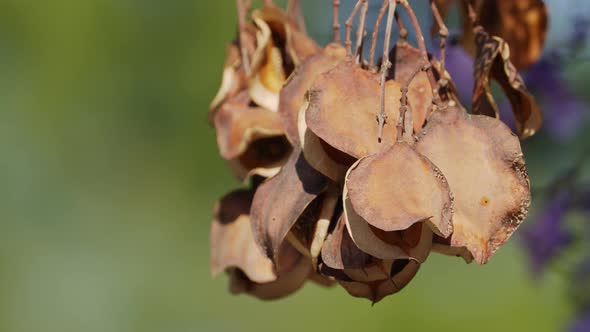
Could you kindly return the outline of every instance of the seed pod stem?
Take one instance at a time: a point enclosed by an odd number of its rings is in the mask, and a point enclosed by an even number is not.
[[[248,7],[250,7],[245,4],[245,0],[236,0],[237,6],[238,15],[239,35],[240,52],[241,54],[242,62],[246,75],[249,76],[250,74],[250,66],[246,44],[245,40],[246,36],[246,16],[248,11]]]
[[[365,0],[358,0],[345,24],[345,46],[347,54],[350,55],[351,53],[351,45],[352,47],[351,36],[352,24],[355,16],[356,16],[358,11],[361,7],[362,2],[365,2]]]
[[[428,55],[423,34],[416,15],[412,8],[407,0],[397,0],[397,3],[401,4],[405,9],[411,21],[415,31],[418,44],[420,50],[424,60],[429,63]],[[432,68],[428,67],[426,71],[430,82],[431,87],[435,93],[435,95],[438,95],[438,84],[434,75]],[[440,102],[440,98],[435,97],[434,100],[436,103]]]
[[[383,132],[383,128],[385,124],[386,119],[385,110],[385,81],[387,72],[391,66],[388,55],[389,51],[390,40],[392,27],[393,23],[394,14],[396,7],[395,0],[389,0],[389,6],[387,22],[385,33],[383,53],[381,69],[381,87],[380,112],[377,119],[378,121],[378,141],[381,142]]]
[[[334,36],[333,37],[333,41],[336,43],[340,43],[340,33],[339,14],[340,0],[333,0],[332,4],[333,6],[333,32]]]
[[[370,68],[376,71],[374,64],[374,62],[377,40],[378,34],[381,23],[386,10],[388,8],[389,2],[388,0],[384,0],[382,5],[378,13],[378,15],[373,28],[371,39],[371,45],[369,59],[369,68]]]
[[[361,10],[358,29],[357,30],[356,42],[356,46],[354,55],[358,63],[362,63],[362,49],[363,41],[366,32],[365,27],[365,23],[368,10],[368,0],[362,0],[363,4]]]
[[[448,83],[444,77],[446,71],[445,66],[446,46],[446,42],[449,32],[446,26],[438,8],[434,0],[430,0],[431,8],[434,17],[439,29],[440,41],[440,66],[439,71],[441,72],[438,84],[440,89],[445,89]]]

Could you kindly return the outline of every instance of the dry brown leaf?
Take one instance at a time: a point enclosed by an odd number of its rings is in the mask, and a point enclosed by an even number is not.
[[[479,27],[476,32],[476,39],[477,53],[474,65],[475,84],[472,99],[474,114],[481,114],[499,118],[499,110],[491,91],[490,79],[495,79],[501,86],[504,92],[510,101],[515,118],[518,131],[521,139],[531,136],[540,129],[543,119],[541,111],[532,95],[527,89],[522,78],[510,60],[510,49],[507,43],[499,37],[491,36]]]
[[[333,269],[354,269],[361,268],[370,263],[371,257],[362,251],[355,245],[350,236],[346,227],[346,223],[343,214],[339,219],[332,233],[328,235],[321,252],[322,261],[329,267]]]
[[[478,115],[471,115],[455,107],[451,107],[446,110],[433,113],[424,129],[419,135],[415,146],[416,150],[428,158],[440,169],[447,179],[455,200],[453,220],[454,231],[451,240],[451,245],[455,247],[465,246],[472,254],[477,262],[481,264],[486,263],[498,248],[504,244],[526,216],[530,202],[530,187],[526,168],[518,138],[500,121],[494,118]]]
[[[442,238],[436,235],[433,237],[432,251],[444,255],[449,256],[462,257],[467,264],[470,264],[473,260],[473,255],[464,247],[453,247],[450,243],[451,237],[446,238]]]

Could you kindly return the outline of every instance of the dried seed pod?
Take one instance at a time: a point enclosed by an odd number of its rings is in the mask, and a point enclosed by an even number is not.
[[[319,52],[319,47],[304,34],[296,30],[295,24],[283,10],[273,5],[268,5],[253,12],[252,17],[258,29],[257,38],[257,47],[252,60],[252,75],[249,85],[249,91],[253,100],[260,105],[272,111],[277,111],[279,107],[279,93],[288,75],[292,72],[296,65],[311,55]]]
[[[326,189],[328,179],[309,166],[297,148],[291,155],[288,161],[277,175],[267,180],[259,186],[254,197],[251,212],[251,219],[254,236],[258,244],[267,256],[277,263],[279,249],[288,233],[309,204],[322,192]]]
[[[214,121],[216,131],[217,141],[221,156],[225,159],[230,161],[231,166],[238,178],[242,180],[254,174],[266,176],[271,175],[276,172],[285,161],[292,148],[284,137],[282,124],[276,113],[251,105],[247,92],[244,91],[224,103],[215,114]]]
[[[343,270],[344,269],[359,269],[368,265],[371,261],[371,256],[362,251],[355,245],[350,236],[346,227],[346,222],[343,215],[341,215],[333,231],[327,237],[321,252],[322,261],[329,267],[333,269]]]
[[[381,261],[374,265],[365,269],[353,270],[345,271],[346,275],[350,277],[352,281],[339,281],[339,284],[346,289],[349,294],[355,297],[367,298],[375,304],[387,296],[398,292],[406,286],[413,278],[419,270],[420,264],[415,261],[403,259],[392,261]]]
[[[230,43],[227,48],[227,56],[223,71],[221,85],[209,108],[209,115],[208,115],[210,123],[213,123],[214,116],[220,106],[226,101],[247,88],[247,79],[240,53],[240,49],[238,43]],[[244,42],[246,43],[245,50],[250,50],[249,53],[253,53],[255,48],[255,28],[248,24],[244,38]]]
[[[330,146],[314,134],[307,126],[305,119],[305,113],[310,105],[308,100],[302,106],[300,110],[298,119],[299,141],[304,157],[312,167],[336,183],[341,183],[348,168],[355,160],[351,157],[342,152],[335,149]]]
[[[258,283],[264,283],[276,280],[276,276],[273,270],[272,262],[260,251],[254,240],[250,224],[249,212],[254,191],[250,190],[239,190],[230,193],[221,199],[214,208],[214,219],[210,233],[211,257],[211,271],[214,277],[229,268],[238,268],[244,272],[248,279]]]
[[[479,24],[492,35],[500,37],[508,43],[512,51],[510,57],[511,62],[520,70],[525,68],[536,62],[541,55],[547,34],[548,24],[548,12],[543,0],[516,0],[510,1],[478,0],[473,2],[474,7]],[[460,41],[461,45],[472,55],[476,55],[477,49],[474,38],[473,28],[465,1],[458,1],[460,15],[462,19],[463,34]],[[441,13],[444,17],[454,1],[450,0],[435,0]],[[432,32],[436,31],[433,26]]]
[[[436,235],[433,237],[432,251],[444,255],[449,256],[462,257],[467,264],[470,264],[473,260],[473,255],[464,247],[455,247],[451,246],[450,241],[451,243],[451,237],[445,238],[440,237]]]
[[[398,142],[386,151],[363,158],[351,169],[346,182],[350,202],[356,213],[374,227],[388,232],[405,230],[417,222],[425,222],[429,224],[434,232],[447,238],[452,232],[453,228],[451,221],[453,206],[453,198],[447,182],[444,176],[436,166],[425,157],[418,153],[408,143]]]
[[[538,60],[541,55],[547,32],[548,24],[548,15],[546,7],[543,0],[521,0],[505,1],[483,0],[479,8],[479,22],[491,35],[498,36],[505,40],[510,46],[511,51],[510,60],[518,69],[522,69],[532,64]]]
[[[274,270],[271,260],[264,256],[254,241],[250,223],[249,212],[253,195],[253,190],[239,190],[231,193],[222,198],[215,207],[214,216],[210,237],[211,251],[211,270],[214,277],[225,271],[230,274],[230,288],[234,294],[245,292],[261,299],[272,299],[287,296],[302,286],[311,270],[311,263],[287,244],[281,248],[279,258],[281,265],[281,269],[277,275]]]
[[[455,200],[455,206],[453,218],[454,232],[451,238],[451,246],[456,247],[466,246],[477,262],[481,264],[486,263],[498,248],[504,244],[526,216],[530,202],[530,187],[525,164],[518,139],[505,124],[494,118],[478,115],[471,115],[456,107],[450,107],[446,110],[433,113],[424,129],[419,135],[415,147],[417,151],[427,157],[441,170],[448,182]]]
[[[395,143],[397,136],[397,123],[399,116],[400,85],[396,82],[391,80],[386,82],[385,92],[386,96],[385,111],[387,118],[387,124],[384,129],[380,144],[378,140],[378,124],[376,120],[380,110],[380,75],[362,69],[352,59],[341,62],[333,69],[319,76],[308,93],[309,106],[306,112],[306,122],[309,129],[316,135],[337,150],[341,151],[355,158],[360,158],[386,149]]]
[[[305,100],[305,95],[317,77],[321,74],[335,67],[341,61],[346,57],[346,50],[340,45],[332,43],[314,55],[307,58],[304,62],[297,66],[285,84],[280,93],[279,104],[279,112],[285,128],[286,136],[293,145],[299,145],[298,124],[298,118],[299,112]]]
[[[501,86],[510,101],[515,118],[518,132],[522,139],[533,135],[541,127],[543,119],[541,111],[532,95],[526,88],[524,81],[510,61],[510,48],[502,38],[490,36],[484,29],[478,28],[476,34],[477,53],[474,66],[475,84],[472,98],[474,114],[481,114],[499,118],[499,110],[491,91],[490,78],[495,79]]]
[[[405,259],[413,259],[421,262],[425,261],[428,256],[431,247],[433,234],[429,227],[421,227],[422,223],[416,223],[416,227],[411,226],[407,229],[403,231],[397,231],[388,232],[372,226],[356,212],[352,204],[349,195],[348,182],[346,180],[343,191],[343,201],[345,222],[350,236],[355,244],[364,252],[377,258],[386,260]],[[409,243],[403,240],[405,231],[414,236],[416,240]],[[347,180],[351,173],[361,163],[361,159],[351,167],[346,176]],[[418,234],[415,233],[418,228]]]
[[[304,257],[286,243],[281,249],[280,260],[282,262],[275,281],[264,283],[258,283],[251,280],[239,269],[230,269],[230,291],[234,294],[246,293],[262,300],[270,300],[277,299],[288,296],[302,287],[307,280],[312,270],[312,267],[308,258]]]

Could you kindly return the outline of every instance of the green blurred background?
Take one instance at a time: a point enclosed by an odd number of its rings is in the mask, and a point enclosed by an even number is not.
[[[486,266],[466,265],[459,259],[433,256],[406,290],[372,307],[368,301],[350,297],[340,288],[326,289],[310,284],[293,296],[277,302],[260,302],[245,296],[230,296],[225,276],[214,280],[210,277],[208,237],[212,206],[218,197],[238,185],[218,155],[213,132],[206,120],[208,105],[220,83],[226,43],[235,36],[235,1],[129,0],[0,0],[0,331],[144,331],[417,331],[554,331],[563,328],[572,310],[566,302],[565,285],[555,271],[536,281],[532,279],[518,241],[512,241]],[[329,14],[310,8],[314,1],[303,1],[313,33],[320,39],[329,33]]]

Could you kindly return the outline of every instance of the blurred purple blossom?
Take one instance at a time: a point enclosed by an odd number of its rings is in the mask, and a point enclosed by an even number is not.
[[[569,332],[589,332],[590,330],[590,310],[588,310],[582,314],[576,319],[574,321],[569,330]]]
[[[523,231],[522,237],[529,255],[533,272],[536,276],[541,273],[549,262],[559,254],[561,250],[570,244],[573,236],[563,229],[563,220],[571,205],[571,193],[567,190],[561,190],[548,198],[545,205],[545,209],[540,211],[537,215],[537,220],[533,221],[533,226]]]

